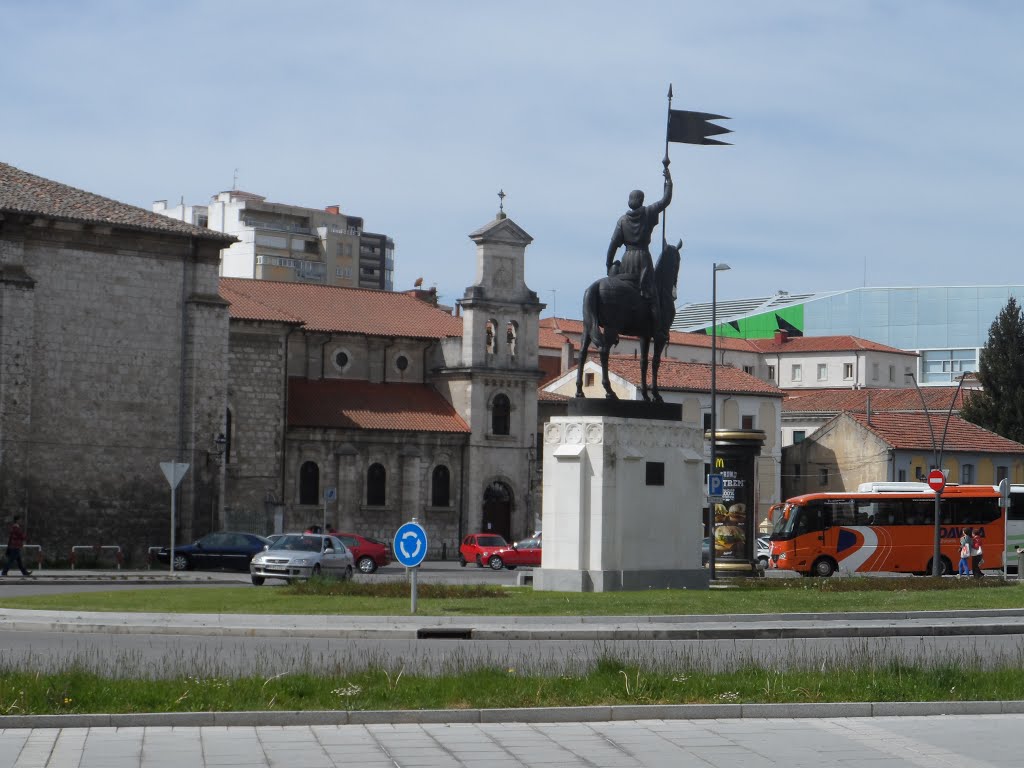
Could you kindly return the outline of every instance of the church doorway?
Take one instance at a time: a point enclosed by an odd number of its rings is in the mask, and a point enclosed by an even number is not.
[[[494,481],[484,490],[482,521],[482,532],[501,534],[507,541],[511,541],[512,492],[508,485],[500,481]]]

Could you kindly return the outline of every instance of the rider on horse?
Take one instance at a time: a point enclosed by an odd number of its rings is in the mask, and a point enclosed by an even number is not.
[[[633,190],[628,197],[629,211],[620,217],[615,227],[607,253],[606,264],[608,275],[612,276],[613,262],[618,248],[624,245],[626,249],[622,259],[620,275],[628,275],[639,290],[641,295],[651,308],[654,328],[661,329],[661,312],[655,297],[653,260],[649,248],[652,235],[657,225],[659,216],[671,202],[673,185],[667,164],[664,171],[665,187],[663,199],[652,205],[643,206],[644,194],[641,190]]]

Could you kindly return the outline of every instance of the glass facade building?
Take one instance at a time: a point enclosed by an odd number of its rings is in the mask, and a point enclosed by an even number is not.
[[[768,338],[777,330],[784,330],[792,335],[819,336],[850,335],[920,354],[918,380],[923,384],[951,384],[964,372],[977,370],[978,353],[987,341],[990,326],[1011,296],[1024,302],[1024,285],[1002,285],[996,286],[913,287],[866,287],[837,292],[793,296],[783,293],[760,300],[754,299],[716,303],[720,335],[747,338]],[[708,332],[709,303],[685,305],[678,310],[674,330]]]

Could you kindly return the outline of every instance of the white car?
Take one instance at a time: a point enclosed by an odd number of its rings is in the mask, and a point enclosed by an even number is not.
[[[755,557],[759,567],[763,569],[767,569],[769,564],[771,553],[771,544],[770,537],[766,536],[759,536],[756,541],[756,548]]]
[[[262,552],[253,557],[250,566],[252,583],[257,586],[263,585],[266,578],[277,578],[290,581],[308,579],[313,576],[329,576],[341,579],[351,579],[354,572],[353,556],[337,536],[319,534],[284,534]]]

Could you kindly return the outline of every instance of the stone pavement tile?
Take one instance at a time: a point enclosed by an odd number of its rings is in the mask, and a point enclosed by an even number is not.
[[[76,766],[83,751],[88,733],[88,729],[64,729],[57,732],[57,737],[49,756],[49,764],[56,766],[61,765]]]

